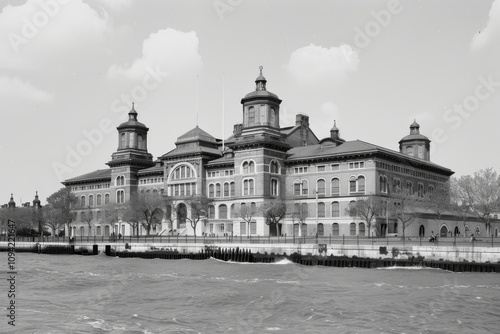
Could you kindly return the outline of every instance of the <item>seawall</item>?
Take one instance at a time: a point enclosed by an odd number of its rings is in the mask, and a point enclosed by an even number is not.
[[[149,252],[155,250],[160,250],[176,252],[181,254],[198,253],[222,249],[244,249],[256,254],[264,254],[289,255],[296,253],[302,255],[368,258],[377,259],[407,260],[417,258],[426,261],[443,261],[489,263],[500,263],[500,247],[446,246],[429,245],[425,246],[408,246],[393,244],[386,246],[361,245],[305,244],[281,243],[277,244],[233,243],[226,243],[222,242],[214,244],[176,242],[148,243],[115,243],[111,242],[97,243],[77,243],[73,244],[75,253],[91,254],[96,251],[104,252],[108,244],[114,252],[128,251],[133,252]],[[55,248],[68,243],[34,242],[16,242],[16,252],[27,251],[35,251],[42,252],[46,248]],[[0,242],[0,251],[7,251],[7,242]]]

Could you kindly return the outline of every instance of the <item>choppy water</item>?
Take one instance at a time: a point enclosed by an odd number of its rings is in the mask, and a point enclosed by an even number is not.
[[[16,285],[18,306],[15,332],[7,324],[6,316],[1,315],[0,332],[27,333],[500,333],[500,278],[499,274],[455,273],[434,269],[410,269],[404,268],[382,269],[307,267],[285,261],[275,264],[243,264],[218,261],[120,259],[103,256],[62,256],[22,253],[17,255],[18,272]],[[0,283],[1,302],[7,304],[6,283]],[[0,253],[0,257],[7,264],[6,253]]]

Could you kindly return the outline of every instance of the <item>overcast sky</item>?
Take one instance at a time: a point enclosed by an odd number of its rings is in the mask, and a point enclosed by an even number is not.
[[[293,125],[296,113],[309,114],[312,129],[319,138],[327,137],[335,119],[343,139],[362,140],[396,150],[400,139],[409,133],[409,126],[416,118],[422,133],[431,139],[431,160],[455,171],[458,177],[490,166],[500,172],[500,155],[497,146],[500,141],[500,1],[332,1],[290,0],[276,1],[236,0],[178,1],[30,0],[26,1],[2,0],[0,16],[0,139],[0,203],[7,203],[12,192],[17,203],[31,201],[37,189],[43,204],[48,196],[62,187],[62,180],[104,168],[118,145],[116,128],[125,118],[134,100],[139,119],[149,127],[148,150],[155,158],[173,149],[176,138],[196,126],[198,105],[198,126],[218,138],[229,137],[234,125],[242,121],[241,98],[254,89],[259,66],[263,66],[268,90],[281,97],[281,126]],[[223,80],[225,84],[225,117],[223,122]]]

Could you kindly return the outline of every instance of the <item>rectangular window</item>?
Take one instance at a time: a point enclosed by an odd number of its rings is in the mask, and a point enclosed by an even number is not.
[[[321,172],[325,171],[325,166],[317,166],[317,172]]]
[[[241,222],[240,225],[240,235],[244,235],[248,234],[246,232],[246,222]]]
[[[349,169],[357,169],[364,168],[365,164],[364,162],[350,162],[349,165]]]
[[[250,234],[253,235],[257,234],[256,227],[256,222],[250,222]]]

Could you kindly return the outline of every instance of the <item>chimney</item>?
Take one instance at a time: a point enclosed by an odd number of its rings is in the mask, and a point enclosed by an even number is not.
[[[297,114],[296,117],[296,126],[300,126],[300,132],[301,142],[303,146],[307,146],[308,145],[309,125],[309,116],[308,116],[301,114]]]
[[[236,137],[240,135],[241,135],[243,126],[243,124],[235,124],[233,130],[233,135]]]

